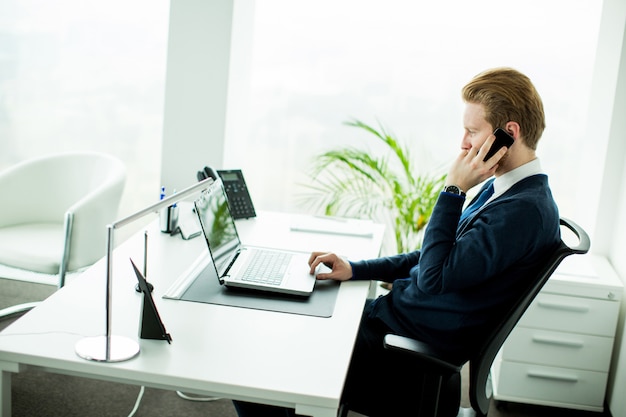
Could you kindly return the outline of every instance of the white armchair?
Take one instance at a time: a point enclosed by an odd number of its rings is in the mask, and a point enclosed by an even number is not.
[[[121,161],[109,155],[93,152],[69,152],[40,157],[22,162],[0,173],[0,194],[3,200],[0,206],[0,264],[15,268],[46,274],[58,274],[58,287],[65,285],[65,276],[68,271],[74,271],[89,266],[106,254],[106,225],[115,222],[126,178],[126,169]],[[24,305],[20,307],[0,310],[0,317],[14,314],[30,309],[34,305]]]

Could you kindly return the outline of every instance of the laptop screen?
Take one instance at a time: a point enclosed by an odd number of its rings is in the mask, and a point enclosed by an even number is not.
[[[224,188],[221,179],[218,178],[215,182],[211,184],[207,190],[203,191],[198,199],[194,202],[200,223],[219,277],[222,277],[231,263],[240,247],[240,242],[232,216],[230,212]]]

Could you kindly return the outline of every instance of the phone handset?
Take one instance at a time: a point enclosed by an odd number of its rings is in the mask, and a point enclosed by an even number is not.
[[[197,178],[199,182],[208,178],[212,178],[214,180],[218,179],[217,174],[211,167],[205,166],[203,169],[197,172]]]
[[[490,158],[499,150],[504,146],[508,148],[512,146],[514,142],[514,138],[511,136],[504,130],[498,127],[493,133],[496,138],[490,149],[483,160],[486,161]]]

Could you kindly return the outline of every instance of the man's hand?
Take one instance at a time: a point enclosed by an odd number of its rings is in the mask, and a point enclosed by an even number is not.
[[[478,150],[473,147],[468,150],[464,149],[451,166],[447,176],[446,183],[456,185],[466,192],[473,187],[494,175],[498,167],[498,163],[507,151],[506,147],[502,148],[486,161],[482,161],[495,141],[495,135],[489,135]]]
[[[308,263],[310,267],[310,273],[314,274],[318,265],[323,264],[332,270],[330,272],[317,274],[317,279],[322,280],[330,279],[340,281],[346,281],[352,278],[352,268],[349,262],[333,253],[321,252],[313,252],[310,257]]]

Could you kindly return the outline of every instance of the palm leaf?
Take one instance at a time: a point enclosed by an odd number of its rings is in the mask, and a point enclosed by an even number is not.
[[[371,219],[389,224],[393,229],[398,253],[416,249],[420,246],[419,235],[431,216],[434,205],[444,184],[445,175],[435,176],[426,175],[416,176],[408,148],[404,146],[382,127],[376,129],[358,120],[351,120],[345,124],[365,130],[383,143],[388,150],[386,155],[376,157],[366,151],[352,147],[329,150],[318,155],[313,159],[311,172],[312,182],[301,185],[310,191],[301,196],[301,202],[314,211],[330,215]]]

